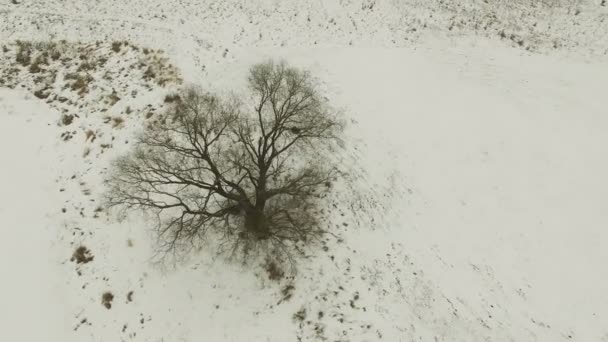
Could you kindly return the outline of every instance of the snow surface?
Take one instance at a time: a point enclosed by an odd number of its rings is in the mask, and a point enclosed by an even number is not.
[[[65,337],[71,323],[70,313],[62,308],[70,301],[70,289],[66,286],[60,265],[62,246],[56,241],[57,235],[54,219],[49,213],[54,210],[55,192],[51,171],[57,154],[55,139],[46,125],[49,120],[55,114],[44,105],[32,99],[32,95],[24,92],[0,89],[0,111],[2,118],[0,129],[0,157],[2,167],[0,171],[0,187],[2,191],[0,198],[0,247],[2,254],[0,261],[0,276],[4,297],[0,314],[2,325],[2,340],[43,341],[59,341]]]
[[[104,40],[103,45],[83,44],[95,56],[108,58],[107,64],[91,72],[96,80],[83,98],[61,86],[62,75],[78,68],[78,58],[52,64],[60,73],[50,92],[68,100],[38,99],[31,94],[40,87],[26,69],[19,66],[13,89],[0,88],[0,228],[2,291],[6,299],[0,309],[0,341],[608,341],[608,251],[607,168],[605,95],[608,78],[605,8],[588,2],[551,9],[501,5],[494,10],[504,23],[525,9],[524,23],[538,22],[543,32],[526,31],[534,54],[515,42],[475,31],[473,24],[486,15],[475,1],[463,5],[410,2],[325,2],[321,5],[269,2],[259,5],[249,2],[127,2],[25,1],[19,5],[7,4],[0,8],[0,45],[9,45],[11,50],[0,55],[0,72],[14,67],[12,39]],[[146,221],[134,214],[122,221],[98,209],[104,189],[103,182],[110,161],[128,148],[134,132],[163,109],[163,96],[177,87],[178,82],[163,86],[143,79],[138,63],[153,63],[140,49],[125,46],[116,54],[110,50],[111,41],[124,39],[154,49],[163,49],[184,79],[216,90],[241,89],[248,66],[269,57],[280,57],[317,75],[331,100],[351,121],[341,162],[353,172],[326,203],[342,240],[328,239],[318,255],[301,261],[299,274],[278,284],[264,279],[263,270],[226,263],[203,252],[173,267],[154,263],[152,244]],[[443,34],[454,11],[467,20],[457,37]],[[95,259],[82,265],[69,260],[79,245],[88,247]],[[110,310],[103,306],[100,297],[108,290],[115,296]],[[62,114],[79,114],[69,126],[60,124]],[[562,48],[547,54],[557,36]],[[114,92],[120,98],[115,104],[105,101]],[[431,11],[435,21],[419,21]],[[306,314],[301,321],[293,317],[303,309]],[[66,57],[80,53],[66,48]],[[581,7],[578,16],[568,11]],[[115,116],[124,120],[113,126]]]

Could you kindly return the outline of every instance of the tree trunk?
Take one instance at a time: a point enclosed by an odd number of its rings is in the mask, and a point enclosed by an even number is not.
[[[256,199],[255,204],[246,209],[245,214],[245,228],[250,232],[256,235],[258,239],[264,239],[269,237],[269,231],[265,217],[265,209],[266,199],[265,195],[266,189],[266,169],[261,159],[259,160],[260,166],[260,172],[256,189]]]
[[[264,211],[264,205],[257,203],[256,206],[249,208],[245,211],[245,227],[247,231],[256,235],[258,239],[266,239],[269,235],[268,227],[266,223]]]

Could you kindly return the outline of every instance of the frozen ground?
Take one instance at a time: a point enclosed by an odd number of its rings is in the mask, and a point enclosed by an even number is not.
[[[598,3],[582,2],[553,9],[525,7],[522,2],[493,7],[500,24],[527,39],[525,44],[478,30],[471,24],[485,17],[483,1],[460,5],[430,2],[354,2],[324,2],[324,6],[287,3],[218,2],[195,6],[193,2],[126,3],[99,1],[87,8],[80,2],[25,2],[0,7],[0,43],[10,48],[0,54],[0,72],[6,88],[0,88],[0,233],[2,290],[6,300],[0,308],[0,340],[55,341],[608,341],[608,283],[607,181],[605,86],[608,82],[605,8]],[[163,109],[163,96],[179,85],[180,78],[217,89],[240,88],[248,66],[267,57],[281,57],[318,75],[330,98],[351,120],[343,163],[353,169],[354,190],[345,185],[328,202],[343,242],[331,238],[318,256],[303,261],[298,278],[278,284],[264,280],[262,271],[223,263],[202,253],[174,269],[150,263],[153,255],[145,221],[135,216],[121,222],[98,208],[108,161],[127,149],[134,132]],[[47,39],[50,33],[56,39],[83,40],[85,44],[67,44],[48,70],[34,74],[14,62],[15,39]],[[82,97],[66,76],[83,65],[82,54],[96,67],[85,71],[94,77]],[[538,21],[539,33],[508,21],[522,11],[532,13],[522,23]],[[78,246],[85,245],[94,259],[78,263],[69,260]],[[454,13],[468,20],[450,30],[445,27]],[[110,43],[120,38],[141,46],[122,45],[116,53]],[[109,309],[102,305],[102,295],[110,291],[114,297]],[[146,79],[146,67],[154,67],[158,78]],[[144,53],[143,47],[166,50]],[[182,73],[165,66],[171,61]]]

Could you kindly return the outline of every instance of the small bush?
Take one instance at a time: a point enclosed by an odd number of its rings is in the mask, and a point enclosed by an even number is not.
[[[85,264],[90,262],[93,261],[94,257],[88,248],[84,246],[79,246],[74,252],[70,260],[74,261],[78,264],[82,264],[81,263]]]
[[[112,128],[122,127],[123,123],[124,123],[124,119],[120,117],[114,117],[110,118],[106,118],[105,122],[108,123],[111,121],[112,123]]]
[[[281,267],[277,265],[277,263],[271,260],[267,259],[266,262],[265,266],[265,270],[267,274],[269,279],[273,281],[277,281],[281,280],[284,276],[284,272]]]
[[[63,115],[61,121],[61,122],[63,126],[67,126],[71,124],[73,122],[74,116],[72,115]]]
[[[38,63],[32,63],[29,68],[29,72],[32,73],[38,73],[42,70],[39,65]]]
[[[116,52],[116,53],[120,52],[122,43],[117,41],[116,41],[112,43],[112,51]]]
[[[83,61],[79,66],[77,70],[79,72],[84,71],[88,71],[96,69],[94,64],[87,61]]]
[[[179,94],[169,94],[165,96],[164,102],[167,103],[171,103],[177,101],[179,101],[180,97]]]
[[[114,298],[114,295],[110,292],[105,292],[102,296],[102,305],[108,309],[111,309],[112,305],[112,302]]]
[[[71,73],[64,76],[64,79],[71,80],[75,81],[70,84],[70,88],[75,91],[81,96],[88,92],[88,87],[89,83],[93,80],[92,76],[85,74],[75,73]]]
[[[144,73],[143,75],[143,79],[148,81],[149,80],[153,79],[157,76],[152,68],[153,67],[148,67]]]
[[[31,64],[29,69],[30,73],[38,73],[42,71],[41,67],[39,66],[44,65],[48,65],[48,61],[44,54],[40,54],[42,55],[37,56]]]
[[[40,89],[36,91],[35,90],[34,94],[37,98],[42,99],[46,99],[50,95],[49,92],[46,92],[46,89]]]
[[[55,49],[51,52],[50,56],[52,59],[56,61],[57,60],[61,57],[61,52]]]
[[[294,314],[292,318],[294,322],[302,322],[306,319],[307,313],[305,308],[301,308],[298,312],[294,313]]]
[[[90,130],[87,130],[85,133],[85,142],[90,140],[91,144],[96,139],[96,135],[94,131]]]
[[[121,98],[117,95],[116,91],[113,91],[112,94],[108,95],[108,104],[111,106],[115,105]]]

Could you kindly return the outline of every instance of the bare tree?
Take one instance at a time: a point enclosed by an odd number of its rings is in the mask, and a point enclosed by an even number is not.
[[[193,88],[186,89],[172,105],[163,122],[146,128],[139,138],[133,151],[117,160],[109,179],[109,205],[119,205],[124,209],[138,208],[153,213],[157,219],[158,234],[164,251],[174,250],[184,244],[194,245],[213,234],[219,244],[233,251],[262,246],[285,250],[297,242],[305,242],[322,234],[318,196],[329,188],[330,181],[339,174],[331,164],[327,147],[338,141],[343,126],[334,111],[328,104],[309,73],[289,66],[283,63],[268,62],[255,65],[249,71],[248,80],[249,100],[243,101],[234,96],[222,97]]]

